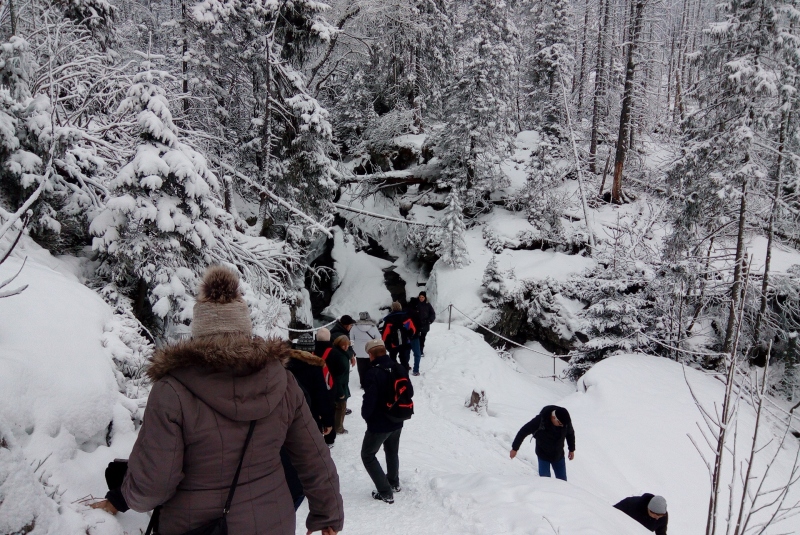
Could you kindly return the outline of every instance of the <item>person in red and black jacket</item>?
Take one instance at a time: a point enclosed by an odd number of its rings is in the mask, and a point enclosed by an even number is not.
[[[394,502],[393,495],[401,490],[399,478],[399,445],[403,422],[391,418],[386,408],[387,404],[395,394],[395,380],[404,379],[407,383],[409,398],[413,397],[413,387],[408,377],[407,371],[388,356],[382,340],[371,340],[365,347],[370,359],[370,367],[365,377],[365,386],[361,410],[361,414],[367,425],[367,429],[362,444],[361,455],[362,461],[377,489],[372,494],[373,498],[390,504]],[[384,472],[376,456],[382,446],[386,457],[386,472]]]
[[[382,320],[382,325],[380,329],[383,341],[390,357],[396,361],[399,359],[399,363],[407,370],[411,370],[410,363],[411,340],[417,333],[417,327],[399,302],[393,302],[391,308],[391,313]]]

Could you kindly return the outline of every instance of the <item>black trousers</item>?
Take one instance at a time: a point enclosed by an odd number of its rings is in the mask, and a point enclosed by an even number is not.
[[[389,349],[389,354],[392,359],[399,362],[403,366],[408,370],[410,370],[410,358],[411,348],[409,344]],[[399,361],[397,360],[399,355]]]
[[[364,378],[370,366],[370,358],[356,358],[357,368],[360,384],[361,388],[364,389]]]
[[[391,485],[399,485],[399,444],[402,428],[392,432],[380,433],[366,432],[363,440],[361,454],[362,461],[377,490],[382,496],[393,497]],[[387,472],[384,472],[376,456],[381,446],[383,446],[386,460]]]
[[[420,335],[420,351],[423,355],[424,353],[424,349],[426,337],[428,333],[428,331],[422,331]]]

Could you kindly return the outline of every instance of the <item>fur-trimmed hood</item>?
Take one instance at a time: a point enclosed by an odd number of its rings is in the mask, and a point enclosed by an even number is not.
[[[283,397],[287,384],[286,372],[283,365],[290,355],[288,344],[280,340],[241,336],[215,336],[178,342],[158,350],[152,359],[147,373],[153,381],[166,380],[175,380],[204,402],[224,416],[237,421],[259,419],[271,413]]]
[[[305,351],[293,349],[289,351],[289,355],[290,359],[296,360],[316,367],[322,367],[325,365],[325,361],[321,358],[311,353]]]

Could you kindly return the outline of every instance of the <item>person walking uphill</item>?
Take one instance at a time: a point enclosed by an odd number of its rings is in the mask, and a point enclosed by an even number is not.
[[[285,370],[282,361],[288,356],[289,346],[276,339],[266,340],[253,336],[249,310],[241,295],[237,273],[217,265],[207,270],[201,283],[192,321],[192,338],[157,350],[147,371],[153,382],[141,428],[129,459],[121,489],[109,492],[108,499],[116,510],[149,511],[161,505],[159,535],[178,535],[220,519],[240,460],[241,473],[226,521],[230,532],[251,535],[295,534],[295,512],[281,465],[280,448],[285,446],[309,500],[308,530],[332,535],[342,530],[344,515],[337,472],[315,420],[294,377]]]
[[[413,413],[413,387],[403,366],[397,363],[388,355],[382,340],[374,340],[367,343],[365,349],[370,356],[371,366],[365,377],[365,387],[362,405],[362,416],[368,425],[362,444],[361,457],[367,471],[374,483],[377,490],[372,493],[373,498],[390,504],[394,503],[394,493],[400,491],[399,470],[399,443],[404,421],[410,418]],[[382,445],[384,449],[387,469],[385,474],[376,455]]]
[[[515,458],[523,440],[528,436],[532,434],[536,442],[535,452],[538,458],[539,476],[544,477],[551,477],[551,465],[556,478],[566,481],[566,465],[564,453],[564,444],[566,439],[569,452],[568,458],[573,461],[575,448],[575,437],[569,413],[566,408],[550,405],[543,408],[539,414],[521,428],[513,441],[510,455],[511,459]]]
[[[340,335],[333,341],[333,348],[326,361],[328,368],[333,379],[333,386],[332,390],[335,403],[335,421],[334,426],[337,434],[347,434],[348,432],[343,426],[347,408],[347,400],[350,396],[349,383],[349,374],[352,360],[349,354],[351,344],[349,338],[344,335]]]
[[[666,500],[661,496],[655,496],[652,494],[646,493],[641,496],[627,497],[613,506],[632,518],[641,524],[647,529],[657,535],[667,535],[668,517]]]

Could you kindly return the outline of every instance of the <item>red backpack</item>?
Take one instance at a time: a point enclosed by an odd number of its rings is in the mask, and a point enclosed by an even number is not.
[[[410,382],[408,378],[401,375],[399,377],[395,370],[391,367],[378,366],[389,374],[392,381],[393,391],[389,399],[386,400],[385,408],[388,419],[397,423],[403,422],[411,418],[414,413],[414,404],[409,389]]]
[[[328,390],[332,390],[334,383],[333,378],[331,374],[327,365],[327,359],[330,354],[332,350],[332,347],[328,347],[323,353],[321,357],[324,363],[322,371],[325,382]]]

